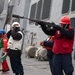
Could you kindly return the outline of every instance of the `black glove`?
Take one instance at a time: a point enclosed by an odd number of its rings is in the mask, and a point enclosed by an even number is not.
[[[11,35],[13,38],[16,32],[14,31],[16,30],[11,30]]]
[[[61,30],[61,27],[56,25],[54,26],[53,27],[57,30]]]
[[[38,23],[35,23],[36,26],[38,26]]]
[[[46,25],[45,24],[44,22],[36,22],[36,24],[42,25]]]
[[[55,26],[57,25],[53,22],[51,22],[50,24],[51,26]]]
[[[14,30],[12,30],[11,33],[12,38],[15,40],[16,40],[17,32]]]

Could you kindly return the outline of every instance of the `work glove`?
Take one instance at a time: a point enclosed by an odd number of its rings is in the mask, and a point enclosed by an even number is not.
[[[43,22],[35,22],[36,27],[38,25],[45,25],[45,23]]]
[[[55,26],[56,24],[53,22],[50,23],[51,26]]]
[[[38,26],[39,24],[35,22],[35,25]]]
[[[61,27],[57,25],[53,22],[49,24],[51,25],[50,28],[51,29],[55,28],[56,30],[60,30],[61,28]]]
[[[56,30],[61,30],[61,27],[57,25],[53,26]]]
[[[14,31],[16,30],[12,30],[11,33],[12,38],[15,39],[16,33],[18,33]]]
[[[40,45],[43,46],[44,42],[42,41],[41,40]]]
[[[16,33],[15,30],[11,30],[11,35],[14,35]]]

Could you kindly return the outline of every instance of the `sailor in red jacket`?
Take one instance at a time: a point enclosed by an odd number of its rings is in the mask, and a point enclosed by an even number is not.
[[[2,55],[7,54],[7,47],[8,39],[6,37],[6,32],[4,30],[0,30],[2,33],[0,35],[0,39],[2,39],[2,47],[3,45],[2,50]],[[6,72],[9,71],[9,67],[8,66],[6,58],[4,61],[3,59],[2,66],[2,72]]]
[[[53,36],[54,34],[55,39],[52,51],[54,52],[53,65],[53,75],[62,75],[62,71],[64,71],[65,75],[73,75],[74,67],[73,69],[72,59],[72,55],[71,55],[73,50],[72,47],[73,49],[74,37],[74,30],[72,26],[70,26],[71,22],[70,18],[67,16],[63,16],[60,20],[59,24],[60,22],[60,26],[58,26],[54,23],[52,23],[56,26],[51,27],[48,25],[43,24],[45,23],[40,23],[42,24],[38,23],[42,26],[41,27],[45,34]]]
[[[54,53],[52,51],[54,40],[54,36],[51,36],[45,40],[40,42],[40,45],[47,49],[47,55],[48,59],[51,72],[52,73],[53,61],[53,55]]]

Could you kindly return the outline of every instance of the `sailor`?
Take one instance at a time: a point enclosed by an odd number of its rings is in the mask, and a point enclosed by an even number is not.
[[[67,16],[63,16],[60,20],[59,24],[60,22],[60,26],[58,26],[54,23],[51,23],[54,25],[52,27],[44,24],[45,23],[42,23],[40,24],[42,29],[43,30],[45,34],[52,36],[56,37],[55,38],[55,39],[52,51],[53,51],[54,55],[53,60],[53,75],[62,75],[62,71],[64,71],[65,75],[73,75],[74,67],[73,69],[72,59],[72,55],[71,55],[73,50],[74,36],[74,30],[72,26],[70,26],[71,22],[70,18]]]
[[[52,49],[54,41],[54,36],[51,36],[49,37],[45,40],[40,42],[40,45],[47,49],[47,57],[48,59],[51,72],[52,73],[53,61],[53,56],[54,52],[53,54]]]
[[[6,59],[7,55],[7,46],[8,40],[6,36],[7,36],[5,30],[0,30],[0,52],[1,56],[0,54],[1,59],[2,67],[1,71],[4,72],[10,71],[9,70],[8,64]]]
[[[15,75],[24,75],[23,67],[21,61],[21,52],[22,50],[21,49],[23,37],[23,34],[20,29],[20,24],[18,22],[14,22],[13,24],[12,22],[12,27],[10,31],[8,31],[7,36],[9,40],[8,41],[8,55],[10,59],[10,62],[13,73],[15,73]]]

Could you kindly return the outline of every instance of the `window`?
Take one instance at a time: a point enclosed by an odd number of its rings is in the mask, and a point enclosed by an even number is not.
[[[71,27],[72,25],[75,31],[75,18],[71,18]]]
[[[51,0],[44,0],[43,8],[42,13],[42,19],[46,19],[49,18],[50,14],[49,16],[50,12],[51,2]]]
[[[34,19],[35,18],[36,8],[36,3],[31,6],[30,18]],[[29,21],[29,23],[32,23],[32,21]]]
[[[71,11],[75,11],[75,0],[72,0],[72,4]]]
[[[5,0],[0,0],[0,15],[2,13],[4,6],[4,4]]]
[[[40,19],[41,12],[42,4],[42,0],[40,0],[38,3],[36,16],[36,19]]]
[[[63,0],[63,5],[62,10],[62,14],[67,13],[69,11],[70,1],[71,0]]]

